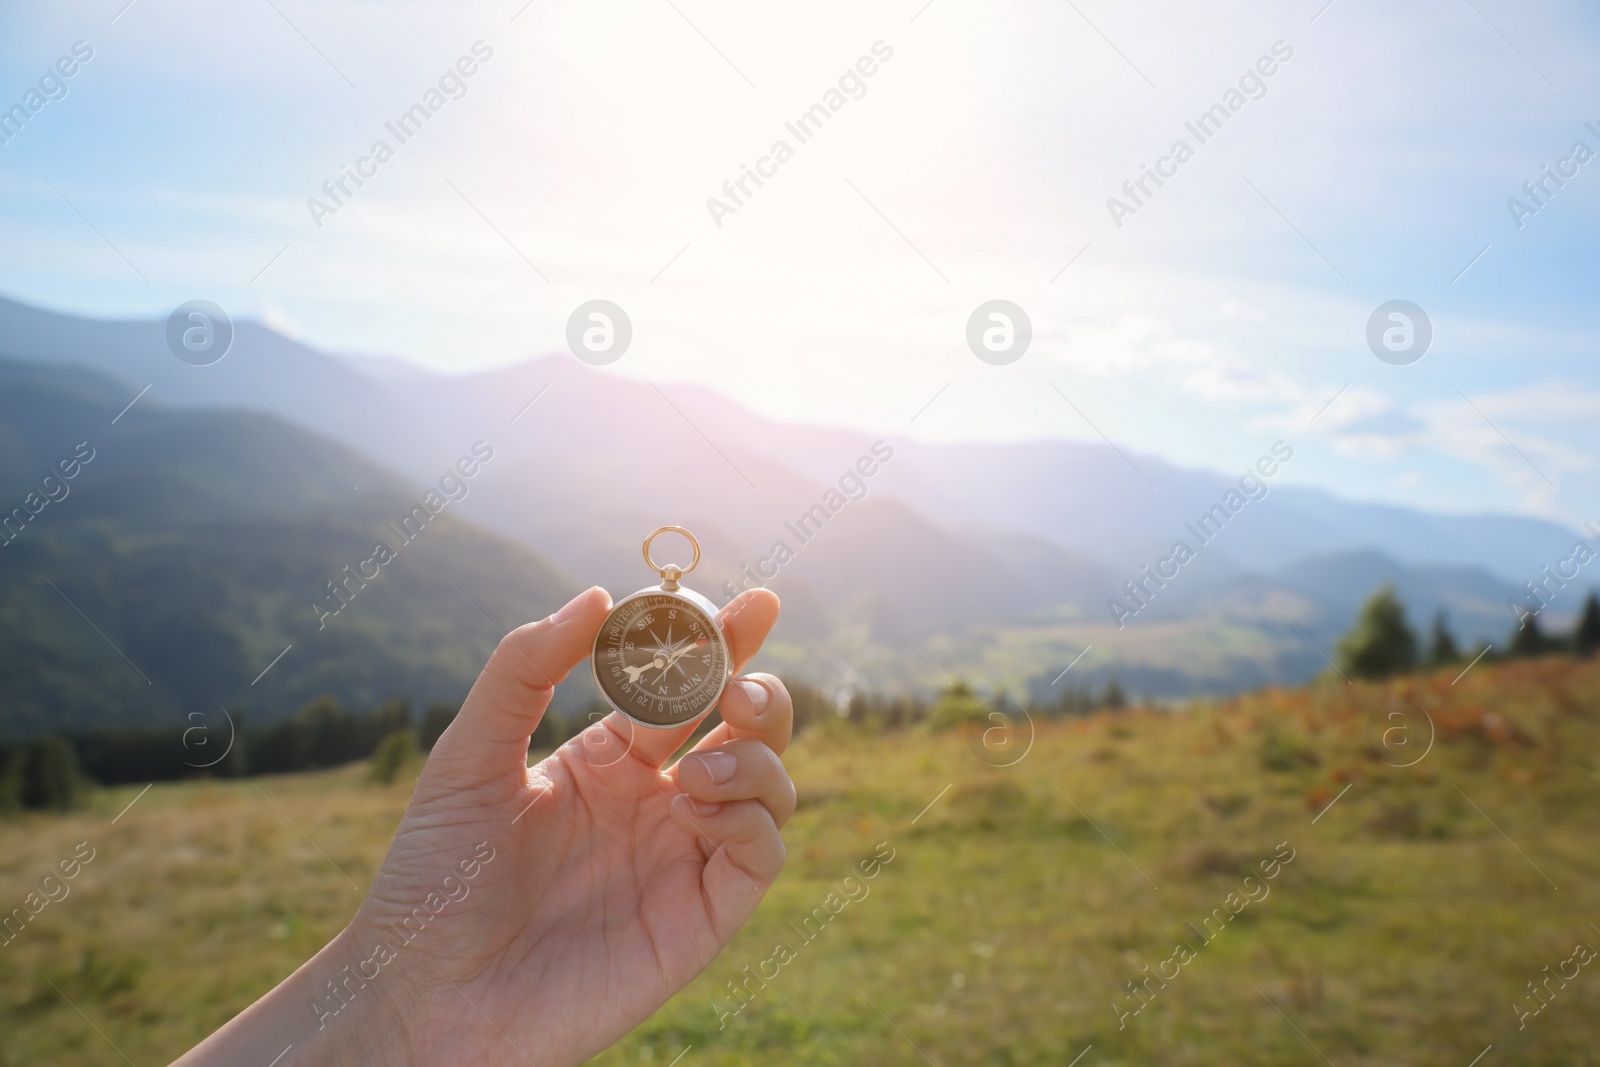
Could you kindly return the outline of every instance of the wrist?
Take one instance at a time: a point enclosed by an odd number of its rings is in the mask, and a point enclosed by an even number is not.
[[[333,1064],[356,1063],[412,1064],[408,1023],[412,998],[408,986],[396,975],[394,938],[370,934],[359,916],[274,993],[281,993],[281,1010],[302,1022],[295,1027],[305,1033],[310,1062]]]
[[[287,1051],[294,1067],[379,1063],[405,1066],[415,1062],[409,1037],[406,986],[373,966],[375,939],[362,936],[359,917],[302,966],[176,1063],[185,1067],[253,1061],[273,1063]]]

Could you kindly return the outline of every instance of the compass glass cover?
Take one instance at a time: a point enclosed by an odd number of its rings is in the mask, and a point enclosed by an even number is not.
[[[606,619],[596,640],[594,662],[596,679],[611,703],[630,717],[652,726],[673,726],[692,721],[711,708],[720,695],[728,671],[726,647],[713,619],[688,600],[665,593],[647,593],[629,598],[616,606]]]

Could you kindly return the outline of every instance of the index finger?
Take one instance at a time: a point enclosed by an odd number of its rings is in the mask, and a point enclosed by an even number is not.
[[[778,597],[764,587],[741,594],[719,613],[718,620],[729,646],[729,656],[736,677],[756,654],[777,620],[780,604]],[[601,723],[628,744],[633,757],[658,769],[691,737],[700,720],[669,729],[661,730],[642,727],[618,712],[611,712]],[[738,683],[730,680],[722,698],[723,704],[728,702]]]

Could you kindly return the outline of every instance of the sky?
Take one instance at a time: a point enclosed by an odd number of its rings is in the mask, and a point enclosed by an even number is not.
[[[483,370],[566,349],[567,320],[586,300],[613,300],[632,320],[633,342],[607,373],[712,387],[769,416],[937,440],[1101,439],[1187,466],[1240,471],[1278,438],[1297,448],[1292,479],[1349,496],[1457,513],[1492,511],[1600,522],[1597,207],[1600,203],[1598,17],[1576,2],[1527,7],[1504,0],[1221,2],[824,2],[787,8],[693,0],[509,0],[496,3],[101,0],[0,7],[0,106],[41,104],[0,147],[0,294],[79,315],[158,318],[199,297],[332,352],[386,355],[448,374]],[[1016,361],[994,366],[968,348],[968,318],[991,299],[1015,303],[1031,320],[1032,343]],[[1420,306],[1432,330],[1428,351],[1402,366],[1380,360],[1368,343],[1369,319],[1394,299]],[[429,117],[403,140],[388,127],[419,102]],[[787,126],[820,103],[828,117],[803,140]],[[1226,121],[1190,129],[1216,104]]]

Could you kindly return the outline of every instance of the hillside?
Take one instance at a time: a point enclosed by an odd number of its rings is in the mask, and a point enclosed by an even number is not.
[[[1178,714],[1143,711],[1040,724],[1029,751],[1011,767],[987,766],[958,734],[874,732],[827,720],[799,736],[787,759],[801,804],[786,833],[789,865],[751,922],[701,977],[598,1063],[666,1065],[692,1044],[684,1065],[891,1063],[1065,1065],[1093,1045],[1083,1064],[1321,1063],[1308,1042],[1341,1067],[1464,1067],[1492,1044],[1492,1062],[1551,1067],[1588,1062],[1600,1013],[1600,985],[1586,971],[1521,1026],[1516,1012],[1537,1007],[1527,987],[1584,943],[1600,947],[1600,859],[1600,663],[1556,659],[1477,667],[1454,686],[1451,672],[1370,684],[1260,693]],[[343,924],[373,876],[406,801],[407,786],[365,787],[354,769],[253,781],[156,786],[112,826],[137,789],[103,793],[86,812],[0,824],[0,900],[20,901],[41,872],[86,839],[96,851],[65,899],[48,907],[9,947],[0,978],[0,1064],[124,1062],[49,985],[53,982],[133,1063],[166,1062],[295,968]],[[883,841],[895,858],[738,1013],[729,986],[771,953]],[[1173,956],[1178,942],[1196,954],[1142,1006],[1127,987]],[[1247,894],[1260,898],[1197,932],[1216,909]]]
[[[441,449],[494,430],[506,438],[507,457],[576,513],[646,527],[665,501],[725,529],[735,555],[720,562],[732,575],[857,459],[875,436],[888,437],[897,454],[872,483],[872,493],[894,496],[925,519],[958,532],[977,549],[992,530],[1023,535],[1124,568],[1147,561],[1235,482],[1239,474],[1189,469],[1146,454],[1130,457],[1149,480],[1141,480],[1111,446],[1060,441],[995,444],[927,445],[908,439],[899,425],[877,434],[771,421],[705,388],[644,382],[591,368],[565,355],[544,355],[501,370],[449,377],[382,360],[329,355],[253,322],[241,321],[228,358],[199,372],[172,359],[158,321],[106,321],[57,313],[0,298],[0,330],[6,354],[34,361],[89,364],[174,406],[271,410],[267,396],[295,419],[414,478],[427,478]],[[1217,549],[1236,564],[1271,570],[1308,556],[1371,548],[1405,565],[1447,565],[1483,569],[1517,585],[1571,545],[1572,532],[1554,523],[1514,516],[1444,515],[1343,500],[1322,491],[1269,483],[1272,505],[1232,530]],[[487,495],[472,506],[488,526],[522,539],[548,531],[543,548],[569,569],[592,550],[589,526],[519,508],[517,497]],[[627,477],[643,448],[680,476],[652,486]],[[583,466],[553,472],[542,460],[559,447]]]
[[[0,334],[13,354],[59,366],[75,360],[117,377],[127,397],[150,385],[143,401],[188,412],[255,411],[282,425],[280,410],[306,431],[380,463],[418,486],[430,482],[469,443],[482,438],[497,451],[494,469],[453,512],[531,550],[580,581],[627,593],[650,581],[637,556],[642,534],[667,522],[693,528],[706,553],[690,584],[721,602],[732,582],[761,567],[789,608],[767,663],[834,692],[895,689],[928,692],[963,674],[1017,690],[1039,690],[1090,647],[1074,671],[1080,684],[1101,685],[1115,677],[1140,694],[1171,697],[1308,681],[1327,665],[1321,654],[1348,627],[1360,600],[1381,580],[1399,584],[1419,626],[1444,608],[1461,643],[1503,642],[1512,619],[1504,604],[1539,568],[1568,553],[1577,534],[1550,522],[1515,516],[1449,516],[1350,501],[1269,477],[1266,495],[1250,503],[1139,617],[1118,628],[1106,603],[1237,482],[1239,474],[1190,469],[1099,443],[926,444],[891,426],[883,434],[774,422],[703,388],[626,377],[553,354],[490,372],[449,377],[376,359],[332,356],[252,322],[239,322],[233,350],[215,365],[197,369],[171,358],[158,322],[88,320],[0,299]],[[799,536],[795,523],[821,506],[827,521]],[[778,569],[769,562],[780,542],[792,556]],[[1556,626],[1568,623],[1560,603],[1549,614]],[[1130,458],[1155,486],[1134,476]]]
[[[322,692],[349,704],[369,705],[388,695],[459,701],[504,627],[550,612],[577,589],[576,583],[533,552],[486,533],[442,508],[407,544],[391,526],[424,500],[426,491],[330,440],[305,437],[281,418],[240,411],[172,410],[145,396],[119,417],[133,392],[91,371],[0,361],[0,499],[16,512],[0,557],[0,731],[7,734],[92,725],[185,721],[185,715],[226,706],[263,719],[283,715]],[[368,566],[371,581],[351,580],[348,607],[320,616],[338,605],[326,586],[371,559],[379,539],[398,549],[392,562]],[[499,475],[491,459],[466,483],[469,491]],[[69,480],[58,467],[85,458]],[[456,456],[440,456],[441,473]]]

